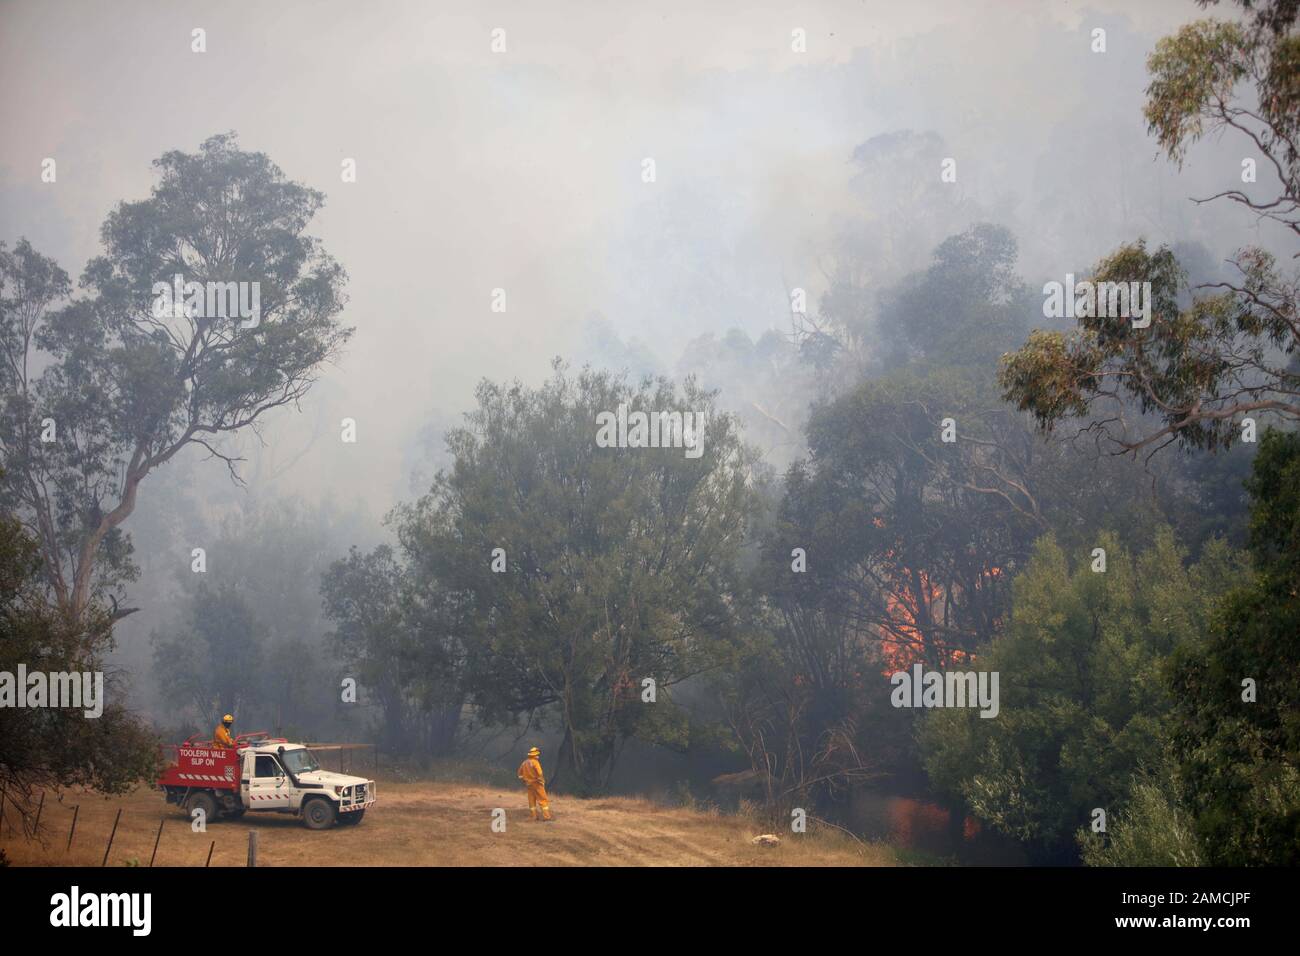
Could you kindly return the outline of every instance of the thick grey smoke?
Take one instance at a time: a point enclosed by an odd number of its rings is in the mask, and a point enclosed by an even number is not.
[[[302,409],[269,420],[264,445],[245,438],[247,490],[234,489],[220,465],[191,458],[150,477],[128,531],[185,538],[187,521],[209,527],[248,501],[290,496],[367,517],[371,524],[426,482],[441,460],[440,432],[457,423],[480,377],[540,379],[554,355],[640,372],[695,373],[739,412],[779,465],[798,450],[798,423],[817,385],[790,368],[779,341],[790,329],[790,289],[805,289],[811,311],[835,274],[876,290],[925,265],[935,243],[981,219],[1007,225],[1021,242],[1021,273],[1033,284],[1083,269],[1129,238],[1200,241],[1214,260],[1231,254],[1220,225],[1237,210],[1192,205],[1241,163],[1229,148],[1203,143],[1181,173],[1159,157],[1141,119],[1146,57],[1159,37],[1204,14],[1191,0],[1111,1],[1076,6],[1030,2],[871,3],[490,3],[453,13],[422,1],[374,3],[285,0],[276,3],[10,2],[0,7],[0,214],[5,241],[24,235],[75,275],[98,249],[98,227],[115,202],[147,195],[153,158],[233,128],[245,148],[266,151],[290,177],[325,191],[328,203],[312,230],[350,273],[348,320],[358,331],[339,367],[328,369]],[[167,593],[158,569],[147,568],[139,587]],[[356,419],[358,443],[340,444],[339,421]],[[939,183],[940,163],[955,158],[957,182]],[[57,183],[41,183],[41,161],[57,160]],[[491,312],[493,289],[506,290],[506,312]],[[205,30],[206,53],[191,52],[193,29]],[[356,183],[340,180],[344,160],[356,160]],[[1090,49],[1096,28],[1106,30],[1106,53]],[[806,53],[791,50],[794,30],[805,31]],[[505,52],[492,52],[493,30],[504,30]],[[159,626],[142,613],[132,627]]]

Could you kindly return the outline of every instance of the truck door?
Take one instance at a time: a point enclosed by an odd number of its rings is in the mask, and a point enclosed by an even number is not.
[[[256,754],[248,789],[248,810],[269,810],[290,809],[291,787],[288,778],[276,758],[269,754]]]

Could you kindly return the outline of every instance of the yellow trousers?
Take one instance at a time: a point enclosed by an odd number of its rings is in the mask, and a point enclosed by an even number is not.
[[[531,817],[536,820],[538,816],[538,808],[540,807],[542,818],[547,820],[551,819],[548,800],[544,784],[536,783],[527,785],[528,800]]]

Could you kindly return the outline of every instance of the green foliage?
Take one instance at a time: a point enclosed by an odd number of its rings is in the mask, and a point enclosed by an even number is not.
[[[1205,543],[1220,538],[1234,548],[1244,548],[1247,542],[1250,504],[1245,484],[1250,475],[1257,444],[1239,444],[1228,454],[1187,453],[1171,457],[1167,463],[1171,466],[1165,477],[1162,514],[1177,531],[1178,538],[1196,556]],[[1133,527],[1133,521],[1122,526]],[[1143,480],[1135,475],[1134,482]]]
[[[98,718],[87,718],[82,709],[0,707],[0,785],[6,789],[6,813],[11,817],[15,810],[26,818],[36,809],[32,791],[80,785],[108,793],[124,793],[142,779],[152,779],[160,767],[157,741],[124,703],[121,682],[112,674],[105,674],[103,712]],[[12,515],[0,514],[0,671],[16,674],[21,663],[29,673],[104,671],[104,658],[113,646],[109,617],[95,606],[74,622],[46,599],[39,548]]]
[[[444,757],[455,746],[465,694],[461,686],[461,650],[453,602],[433,578],[418,579],[390,546],[382,545],[365,555],[353,548],[346,559],[335,562],[322,578],[321,591],[327,614],[334,623],[333,641],[347,673],[374,695],[382,713],[381,736],[385,751]]]
[[[1079,830],[1076,837],[1084,863],[1089,866],[1160,866],[1167,867],[1198,866],[1202,864],[1202,853],[1191,817],[1179,799],[1176,780],[1170,768],[1164,766],[1159,774],[1138,774],[1134,776],[1125,808],[1108,820],[1106,834],[1098,834],[1085,827]]]
[[[1300,131],[1300,37],[1292,30],[1298,7],[1289,1],[1256,4],[1254,24],[1204,20],[1185,25],[1174,35],[1161,39],[1147,61],[1151,77],[1144,114],[1150,131],[1170,157],[1181,164],[1185,160],[1188,146],[1208,133],[1218,133],[1229,129],[1255,136],[1258,148],[1274,163],[1288,195],[1297,194],[1297,135]],[[1256,88],[1257,102],[1242,103],[1238,87],[1247,83]]]
[[[327,626],[321,606],[321,576],[335,553],[336,541],[347,531],[331,505],[309,507],[290,502],[253,503],[225,517],[218,528],[201,523],[185,537],[206,544],[207,564],[204,573],[194,573],[188,561],[175,568],[176,597],[168,602],[174,613],[152,635],[155,652],[154,678],[170,711],[169,726],[184,724],[207,733],[222,713],[235,712],[240,729],[266,729],[321,741],[340,729],[351,709],[340,702],[338,663],[323,635]],[[201,511],[191,519],[203,522]]]
[[[1258,566],[1267,578],[1267,584],[1286,592],[1300,573],[1300,458],[1297,453],[1300,442],[1300,435],[1270,430],[1263,435],[1251,478],[1247,481],[1247,490],[1252,500],[1250,524],[1250,548]]]
[[[1000,673],[1001,713],[990,720],[964,709],[934,711],[922,724],[920,740],[930,778],[941,791],[966,803],[975,815],[1030,846],[1042,858],[1058,858],[1070,852],[1074,832],[1096,806],[1113,813],[1125,804],[1130,779],[1140,766],[1154,765],[1167,745],[1167,716],[1173,704],[1161,675],[1162,664],[1175,647],[1199,640],[1208,626],[1216,597],[1242,575],[1233,556],[1222,544],[1208,544],[1199,562],[1189,566],[1167,529],[1141,554],[1131,557],[1113,534],[1101,535],[1096,544],[1106,550],[1107,571],[1093,572],[1089,553],[1068,557],[1050,535],[1040,541],[1026,570],[1015,581],[1012,614],[1007,630],[976,658],[978,669]]]
[[[755,607],[755,627],[765,635],[733,675],[725,694],[732,726],[772,804],[822,805],[840,798],[848,787],[911,768],[911,715],[890,708],[884,671],[922,659],[940,667],[992,638],[1008,610],[1010,572],[1025,556],[1040,527],[1036,481],[1041,476],[1022,424],[998,404],[974,370],[911,369],[866,384],[814,411],[808,427],[809,457],[789,469],[773,526],[765,535],[755,586],[765,599]],[[943,418],[953,416],[960,424],[956,443],[942,442]],[[796,571],[794,549],[801,549],[807,567]]]
[[[1026,330],[1026,319],[1038,301],[1016,272],[1017,244],[1009,229],[981,222],[937,245],[930,267],[907,277],[883,296],[879,326],[889,365],[912,360],[936,367],[991,367],[1003,352],[1022,338]]]
[[[0,483],[0,503],[24,522],[43,554],[42,572],[52,581],[57,598],[66,605],[71,599],[71,586],[58,563],[79,550],[86,524],[95,518],[98,502],[121,464],[120,456],[109,453],[110,390],[94,380],[94,343],[69,325],[57,306],[71,293],[69,275],[52,260],[36,251],[26,239],[20,239],[11,252],[0,242],[0,439],[4,454],[6,479]],[[99,545],[95,573],[87,586],[96,598],[117,592],[137,575],[129,540],[116,528],[107,531]],[[64,342],[66,361],[37,375],[37,346],[57,351]],[[63,429],[64,444],[40,442],[49,419]]]
[[[170,150],[154,163],[160,177],[148,199],[122,203],[111,212],[100,230],[105,252],[88,263],[81,280],[83,295],[59,307],[70,291],[66,273],[20,241],[12,256],[0,250],[0,434],[9,476],[0,493],[40,543],[50,586],[62,608],[79,615],[97,595],[107,594],[132,571],[120,527],[134,510],[142,480],[189,445],[200,445],[235,472],[236,460],[220,449],[220,437],[253,426],[271,409],[294,405],[308,393],[321,364],[336,357],[352,331],[339,323],[345,274],[304,230],[324,201],[320,193],[289,181],[265,154],[241,151],[231,133],[208,138],[194,155]],[[239,317],[172,314],[156,309],[155,283],[170,284],[177,273],[186,281],[259,283],[261,317],[256,327],[244,327]],[[43,419],[57,424],[57,440],[40,441]]]
[[[187,566],[178,572],[185,588],[192,591],[196,577],[206,579],[214,585],[229,585],[255,612],[255,633],[261,636],[262,690],[251,708],[246,709],[244,727],[252,729],[247,721],[286,733],[310,734],[312,739],[322,739],[329,729],[338,730],[350,708],[340,703],[338,663],[324,635],[327,627],[321,603],[320,578],[335,553],[336,543],[353,530],[331,503],[309,506],[287,502],[250,506],[225,519],[209,550],[209,567],[204,575],[193,575]]]
[[[1271,434],[1261,444],[1248,487],[1255,501],[1250,527],[1256,577],[1199,612],[1200,626],[1182,634],[1158,673],[1171,692],[1165,702],[1151,700],[1133,716],[1152,720],[1177,757],[1178,769],[1137,777],[1110,839],[1080,838],[1087,862],[1119,865],[1145,862],[1226,864],[1295,863],[1300,845],[1300,777],[1296,759],[1300,730],[1293,704],[1300,692],[1300,658],[1297,654],[1297,496],[1296,437]],[[1082,319],[1073,334],[1035,330],[1021,349],[1005,357],[999,378],[1005,395],[1049,430],[1074,417],[1109,450],[1134,452],[1178,442],[1185,450],[1226,448],[1237,442],[1243,416],[1286,422],[1300,420],[1300,369],[1295,362],[1298,281],[1262,249],[1244,248],[1234,259],[1239,278],[1189,290],[1172,252],[1138,243],[1123,246],[1096,269],[1097,281],[1151,281],[1154,302],[1151,327],[1138,330],[1122,319]],[[1145,112],[1150,131],[1170,158],[1182,165],[1192,144],[1208,134],[1240,134],[1262,166],[1261,183],[1277,180],[1275,198],[1231,188],[1217,195],[1300,235],[1300,167],[1296,145],[1300,122],[1300,41],[1293,29],[1299,7],[1290,0],[1241,0],[1250,22],[1199,21],[1160,41],[1148,61],[1151,78]],[[1018,756],[978,788],[975,770],[951,778],[948,785],[983,798],[1022,832],[1051,840],[1057,835],[1024,812],[1038,800],[1067,812],[1083,805],[1067,793],[1054,793],[1042,766],[1025,766],[1024,749],[1001,748]],[[1176,508],[1184,526],[1202,531],[1222,526],[1211,511],[1235,512],[1241,504],[1227,473],[1246,461],[1234,454],[1231,463],[1195,464],[1174,478],[1196,505]],[[959,766],[973,751],[957,746],[956,727],[935,770]],[[1206,575],[1195,591],[1202,602],[1240,575]],[[1259,702],[1243,702],[1242,680],[1258,682]],[[1028,797],[1016,788],[1018,772],[1041,791]],[[1118,797],[1117,764],[1105,775],[1112,798]],[[963,721],[941,714],[933,727]],[[1206,549],[1201,562],[1222,560]]]
[[[1215,450],[1232,446],[1240,436],[1240,419],[1247,415],[1275,414],[1292,418],[1300,417],[1300,406],[1292,399],[1300,376],[1275,350],[1294,346],[1294,288],[1278,278],[1272,256],[1256,249],[1245,252],[1237,259],[1244,275],[1242,289],[1193,299],[1183,308],[1179,301],[1186,293],[1185,276],[1167,247],[1150,254],[1142,241],[1122,247],[1098,265],[1092,278],[1096,282],[1151,283],[1151,326],[1139,329],[1127,318],[1082,317],[1074,333],[1035,330],[1020,349],[1003,357],[999,378],[1005,399],[1032,413],[1040,426],[1049,431],[1070,418],[1093,416],[1084,429],[1097,435],[1106,449],[1130,451],[1177,442],[1188,448]],[[1126,408],[1157,422],[1136,436],[1124,416]]]
[[[1300,861],[1300,712],[1294,704],[1300,697],[1300,566],[1300,436],[1270,431],[1263,436],[1248,489],[1252,497],[1251,548],[1256,570],[1254,581],[1227,595],[1208,639],[1183,649],[1169,665],[1176,702],[1173,743],[1210,865],[1293,865]],[[1254,680],[1258,697],[1253,703],[1243,700],[1243,680]]]
[[[242,723],[250,714],[241,713],[245,704],[254,704],[266,688],[262,663],[265,634],[248,602],[229,583],[213,587],[204,582],[198,586],[188,603],[187,618],[180,632],[166,637],[155,635],[154,667],[164,703],[192,714],[202,727],[207,722],[215,723],[223,713],[235,714]]]
[[[1100,524],[1111,520],[1141,534],[1159,523],[1148,476],[1130,462],[1095,458],[1069,444],[1043,442],[1027,419],[1004,406],[990,381],[997,353],[1023,332],[1029,291],[1015,273],[1015,243],[1005,230],[983,224],[949,238],[935,250],[933,265],[883,294],[881,339],[895,360],[911,362],[815,407],[807,427],[809,457],[788,470],[772,529],[765,537],[756,588],[765,595],[756,623],[769,637],[745,662],[726,693],[733,728],[771,791],[807,800],[829,798],[850,782],[909,770],[912,715],[877,706],[886,697],[881,672],[922,660],[937,668],[959,662],[1002,632],[1010,608],[1012,579],[1025,566],[1035,539],[1051,527],[1064,544],[1091,547]],[[805,573],[790,569],[795,547],[808,555]],[[954,420],[955,442],[942,441],[946,418]],[[1005,791],[1021,786],[1009,777]]]
[[[866,624],[888,643],[937,664],[955,651],[968,651],[991,638],[1008,605],[1010,571],[1027,556],[1031,541],[1044,529],[1036,479],[1040,477],[1026,431],[1014,415],[999,407],[976,373],[938,370],[923,374],[900,373],[865,385],[815,412],[808,428],[810,460],[790,470],[774,536],[766,549],[769,587],[778,603],[821,604],[830,613],[850,616],[860,633]],[[810,555],[808,573],[790,574],[790,552],[799,546]],[[943,418],[956,421],[956,442],[942,442]]]
[[[747,480],[751,456],[739,442],[731,418],[715,413],[713,398],[688,380],[681,394],[666,380],[646,380],[634,388],[604,373],[585,371],[570,379],[558,362],[554,376],[540,388],[482,383],[477,408],[447,440],[456,463],[421,501],[398,512],[400,540],[411,562],[417,590],[435,586],[449,591],[463,642],[465,687],[483,719],[507,723],[524,714],[556,720],[564,733],[555,775],[572,773],[579,788],[603,788],[623,742],[632,737],[682,749],[690,728],[672,701],[671,686],[733,658],[742,642],[736,627],[740,551],[755,504]],[[634,410],[705,412],[702,456],[688,459],[681,448],[601,448],[596,443],[598,413],[615,411],[622,402]],[[657,704],[641,703],[644,678],[657,681]],[[494,548],[504,549],[507,571],[494,573],[491,567]]]
[[[1070,418],[1084,419],[1084,427],[1112,450],[1132,452],[1177,443],[1187,449],[1214,449],[1233,445],[1245,415],[1300,421],[1300,369],[1293,360],[1298,341],[1300,272],[1287,271],[1264,249],[1249,247],[1236,253],[1236,280],[1211,283],[1207,291],[1184,290],[1184,275],[1168,248],[1150,254],[1142,241],[1122,246],[1096,268],[1095,280],[1151,282],[1153,302],[1150,327],[1137,330],[1124,318],[1082,319],[1075,334],[1035,330],[1019,350],[1005,357],[1000,377],[1005,396],[1050,430]],[[1284,0],[1276,3],[1241,3],[1254,16],[1252,24],[1200,20],[1159,41],[1147,64],[1151,79],[1144,111],[1150,131],[1170,158],[1182,165],[1191,145],[1207,134],[1235,134],[1261,167],[1259,188],[1227,189],[1212,197],[1240,204],[1256,219],[1271,220],[1300,239],[1300,37],[1293,28],[1299,6]],[[1134,409],[1147,420],[1129,421]],[[1260,193],[1275,181],[1271,196]]]
[[[1160,39],[1148,60],[1148,69],[1152,77],[1145,112],[1150,131],[1169,155],[1180,163],[1185,159],[1188,146],[1203,137],[1207,126],[1216,127],[1216,103],[1232,101],[1237,85],[1250,74],[1250,38],[1248,32],[1237,23],[1203,20],[1184,26],[1177,34]]]

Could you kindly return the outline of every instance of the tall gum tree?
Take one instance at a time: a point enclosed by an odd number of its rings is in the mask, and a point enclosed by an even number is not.
[[[119,618],[115,593],[134,573],[122,524],[134,511],[143,479],[191,445],[224,462],[237,482],[239,460],[222,450],[222,436],[258,427],[272,409],[297,405],[312,386],[323,364],[336,357],[353,330],[341,325],[345,271],[304,231],[325,200],[322,193],[289,180],[264,153],[241,151],[232,132],[211,137],[194,154],[170,150],[154,162],[159,178],[148,199],[118,204],[101,227],[103,254],[89,262],[80,281],[80,293],[69,300],[70,282],[61,268],[20,239],[11,252],[0,248],[0,442],[6,466],[2,505],[17,515],[38,543],[50,589],[62,611],[80,618],[95,599],[107,596]],[[207,308],[158,308],[157,283],[171,284],[176,275],[197,283],[255,283],[261,312],[256,321]]]
[[[1149,327],[1137,328],[1124,318],[1084,318],[1071,333],[1037,329],[1020,349],[1004,356],[1000,379],[1006,399],[1031,412],[1047,431],[1073,420],[1107,452],[1151,455],[1168,444],[1214,449],[1237,441],[1243,417],[1259,415],[1280,423],[1300,422],[1300,272],[1261,247],[1242,247],[1233,258],[1237,278],[1188,289],[1183,271],[1167,248],[1150,251],[1141,241],[1123,245],[1097,267],[1097,281],[1151,282],[1153,308]],[[1285,237],[1300,240],[1300,34],[1296,29],[1297,3],[1241,1],[1247,21],[1199,20],[1160,40],[1146,63],[1151,78],[1144,112],[1149,131],[1169,158],[1181,166],[1191,145],[1207,134],[1235,139],[1258,168],[1258,182],[1238,183],[1194,202],[1232,202],[1261,222],[1274,224]]]

